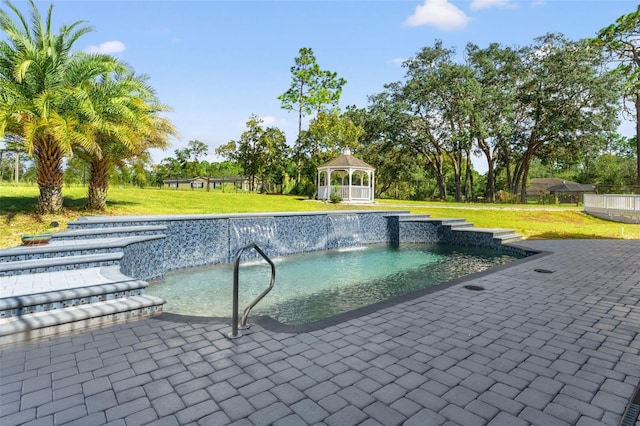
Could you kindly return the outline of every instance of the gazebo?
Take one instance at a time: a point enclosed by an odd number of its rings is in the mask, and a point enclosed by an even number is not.
[[[585,193],[595,193],[595,185],[589,184],[582,184],[571,182],[563,181],[562,184],[555,185],[546,189],[557,198],[559,202],[574,203],[577,205],[583,200]]]
[[[374,200],[374,175],[375,169],[370,165],[352,155],[350,149],[345,149],[342,155],[318,167],[318,175],[317,179],[318,189],[318,200],[330,200],[331,196],[334,192],[341,197],[343,201],[354,203],[372,203]]]

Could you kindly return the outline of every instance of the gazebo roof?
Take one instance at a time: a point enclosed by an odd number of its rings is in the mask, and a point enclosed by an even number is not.
[[[373,171],[374,167],[359,159],[350,154],[350,151],[347,150],[345,153],[334,159],[329,161],[318,167],[318,169],[339,168],[352,168],[369,169]]]

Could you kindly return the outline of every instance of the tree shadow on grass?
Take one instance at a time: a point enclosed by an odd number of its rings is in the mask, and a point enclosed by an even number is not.
[[[39,216],[36,211],[38,203],[38,198],[31,196],[11,196],[7,197],[2,197],[0,204],[0,216],[5,216],[5,220],[8,224],[17,214],[34,215]],[[87,200],[86,198],[76,198],[63,196],[63,209],[69,212],[79,213],[85,211],[85,208]]]
[[[4,195],[0,201],[0,214],[9,214],[14,216],[19,213],[33,213],[37,204],[37,198],[25,196],[23,197],[15,196],[11,196],[5,197]]]
[[[25,219],[28,222],[41,224],[44,223],[44,216],[36,212],[39,198],[31,196],[10,196],[1,198],[0,205],[0,220],[5,224],[10,226],[17,220],[24,223]],[[86,204],[86,200],[63,197],[63,211],[62,216],[66,216],[66,213],[72,216],[83,211]]]
[[[86,205],[87,207],[88,198],[86,197],[77,198],[67,197],[63,197],[63,207],[65,211],[74,213],[82,215],[98,215],[105,214],[105,211],[93,210],[87,210]],[[138,202],[124,201],[115,201],[107,200],[106,204],[106,208],[113,208],[129,206],[137,206],[142,204]]]
[[[35,212],[38,202],[38,198],[31,196],[11,196],[7,197],[2,197],[2,201],[0,203],[0,214],[11,213],[25,213],[27,214]],[[63,208],[74,210],[81,210],[86,206],[87,198],[76,198],[63,196]]]
[[[39,198],[30,196],[12,196],[4,197],[4,195],[0,201],[0,215],[13,217],[17,214],[31,214],[35,213]],[[87,197],[74,198],[74,197],[63,196],[63,208],[70,211],[81,213],[86,212]],[[118,206],[127,206],[138,205],[141,203],[124,201],[113,201],[107,200],[107,205],[115,207]]]
[[[123,201],[115,201],[107,200],[107,207],[127,206],[137,206],[143,204],[139,202]]]
[[[87,203],[87,198],[85,197],[79,198],[75,198],[63,196],[63,208],[77,212],[84,211]]]

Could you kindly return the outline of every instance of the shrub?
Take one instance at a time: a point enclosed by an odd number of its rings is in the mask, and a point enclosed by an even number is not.
[[[331,193],[330,196],[330,202],[336,204],[342,201],[343,200],[341,196],[340,196],[337,188],[334,188]]]

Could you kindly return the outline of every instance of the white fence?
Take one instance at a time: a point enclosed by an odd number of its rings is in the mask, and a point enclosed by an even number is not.
[[[591,215],[619,222],[632,223],[640,223],[640,195],[611,195],[589,194],[584,194],[584,211]]]
[[[323,199],[328,200],[333,192],[336,192],[344,201],[372,201],[371,189],[367,187],[357,186],[337,186],[320,186],[318,192],[318,199]]]

